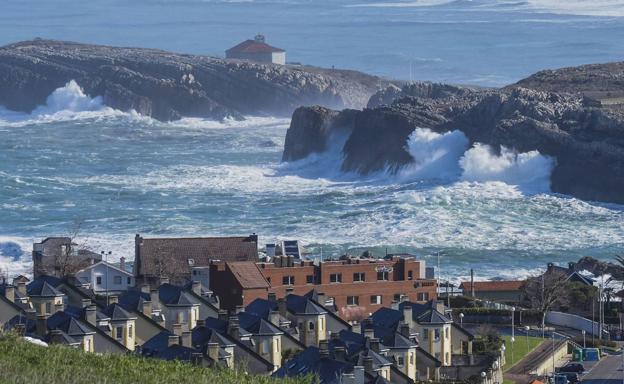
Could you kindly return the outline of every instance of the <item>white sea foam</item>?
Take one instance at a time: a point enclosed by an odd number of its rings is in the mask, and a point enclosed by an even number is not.
[[[585,0],[528,0],[528,4],[529,8],[541,12],[587,16],[623,17],[624,17],[624,1],[620,0],[593,0],[589,1]]]

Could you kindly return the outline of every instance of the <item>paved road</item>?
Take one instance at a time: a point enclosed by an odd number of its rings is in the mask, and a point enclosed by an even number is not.
[[[604,358],[589,371],[582,379],[581,384],[624,384],[624,374],[622,360],[622,355],[613,355]]]

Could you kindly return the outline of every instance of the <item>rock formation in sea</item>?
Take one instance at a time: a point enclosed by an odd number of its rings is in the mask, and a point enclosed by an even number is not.
[[[37,39],[0,47],[0,105],[15,111],[29,112],[43,103],[52,91],[74,79],[91,97],[102,96],[108,106],[125,111],[133,109],[142,114],[161,120],[173,120],[183,117],[203,117],[219,119],[230,116],[237,118],[246,115],[290,116],[294,109],[302,105],[320,105],[335,108],[362,108],[383,81],[376,77],[353,71],[290,65],[285,66],[224,59],[206,56],[180,54],[152,49],[111,47],[50,40]]]
[[[382,170],[394,172],[415,161],[406,148],[407,139],[417,127],[430,129],[440,133],[460,129],[472,143],[479,142],[499,149],[503,146],[521,152],[536,150],[555,159],[556,163],[551,176],[551,191],[590,200],[624,203],[624,111],[618,98],[624,76],[624,64],[604,64],[537,74],[516,84],[500,89],[484,89],[427,83],[416,83],[402,88],[390,87],[372,96],[366,109],[355,112],[350,110],[340,112],[318,107],[297,109],[288,131],[283,156],[284,161],[296,160],[324,150],[335,129],[347,132],[348,138],[343,148],[342,170],[366,174]]]

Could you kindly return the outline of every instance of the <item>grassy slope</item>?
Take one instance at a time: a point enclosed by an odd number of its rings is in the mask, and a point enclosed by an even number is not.
[[[203,368],[180,362],[170,362],[154,359],[145,359],[130,355],[105,355],[101,356],[82,352],[64,346],[51,346],[47,348],[34,345],[10,335],[0,335],[0,383],[37,383],[44,382],[48,384],[93,383],[140,383],[144,384],[153,383],[177,384],[182,383],[265,384],[303,384],[312,381],[304,379],[278,380],[268,377],[247,375],[231,370]]]
[[[501,337],[505,340],[506,351],[505,349],[505,359],[506,363],[503,367],[505,371],[509,370],[512,366],[516,364],[522,359],[531,351],[541,344],[544,340],[542,338],[534,337],[528,337],[528,350],[527,347],[527,340],[526,336],[522,335],[516,335],[513,350],[513,362],[512,359],[512,349],[511,345],[510,336],[505,336]]]

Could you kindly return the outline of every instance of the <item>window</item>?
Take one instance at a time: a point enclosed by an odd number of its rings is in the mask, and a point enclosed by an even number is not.
[[[409,363],[410,365],[414,364],[414,354],[415,353],[411,352],[409,354]]]
[[[276,352],[280,353],[280,342],[281,344],[280,338],[275,338],[274,341],[275,342]]]
[[[380,295],[374,295],[370,296],[370,303],[375,305],[379,305],[382,304],[382,296]]]
[[[446,352],[445,355],[445,359],[447,364],[451,363],[450,362],[450,356],[449,352]]]
[[[131,285],[131,277],[127,277],[127,285]]]
[[[102,283],[102,278],[101,276],[97,276],[96,279],[96,283],[97,285],[101,285]]]
[[[52,312],[52,304],[49,302],[48,301],[45,305],[45,308],[46,314],[51,314]]]
[[[445,331],[445,338],[448,339],[449,339],[450,335],[450,328],[446,328]]]
[[[389,275],[388,271],[381,271],[377,272],[377,280],[380,281],[388,281],[389,279]]]
[[[118,326],[117,328],[116,326],[116,332],[115,330],[116,335],[116,339],[118,340],[122,340],[123,338],[123,328],[122,326]]]
[[[310,321],[308,324],[308,330],[312,331],[313,330],[315,329],[315,326],[313,321]]]
[[[410,271],[408,271],[408,280],[412,280],[413,278],[413,273],[410,269]]]
[[[427,340],[429,337],[429,330],[427,329],[423,329],[422,335],[423,339],[423,340]]]
[[[295,283],[295,277],[293,276],[283,276],[283,285],[294,285]]]
[[[130,323],[128,330],[128,337],[131,338],[133,337],[133,327]]]
[[[334,274],[330,274],[330,283],[341,283],[342,281],[342,274],[340,273],[336,273]]]
[[[429,296],[428,292],[419,292],[418,295],[418,301],[427,301],[429,300]]]
[[[399,356],[397,360],[398,360],[398,364],[401,368],[404,364],[404,358],[401,356]]]
[[[400,302],[401,300],[401,294],[399,293],[395,294],[394,293],[393,300],[395,302]]]
[[[114,284],[117,285],[121,285],[122,281],[122,277],[118,275],[114,276]]]
[[[306,275],[306,284],[313,284],[314,282],[314,276],[312,275]]]
[[[357,296],[347,296],[347,305],[354,306],[359,305],[359,297]]]
[[[261,343],[261,352],[262,354],[266,354],[269,353],[269,344],[268,340],[263,340]]]
[[[440,338],[440,331],[439,329],[435,329],[434,332],[434,338],[435,340],[439,340]]]
[[[361,272],[357,272],[353,274],[353,281],[356,282],[364,282],[365,280],[365,273]]]

